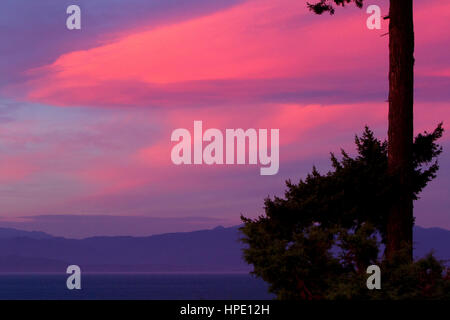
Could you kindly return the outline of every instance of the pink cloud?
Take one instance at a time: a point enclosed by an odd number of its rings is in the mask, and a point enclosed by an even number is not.
[[[12,197],[4,208],[13,208],[14,212],[55,213],[63,211],[67,213],[85,212],[119,214],[143,214],[149,212],[162,212],[168,209],[191,214],[198,208],[217,210],[225,210],[233,204],[245,206],[256,201],[254,197],[244,197],[251,192],[261,192],[261,199],[272,189],[270,182],[280,188],[285,177],[285,169],[302,163],[313,164],[316,159],[326,159],[330,151],[337,152],[343,147],[350,152],[354,151],[353,136],[361,131],[366,123],[381,137],[386,136],[387,103],[357,103],[340,105],[267,104],[255,106],[238,106],[227,108],[189,108],[164,110],[158,134],[147,133],[152,140],[143,139],[140,144],[130,145],[134,138],[128,134],[123,138],[126,127],[138,127],[150,119],[144,120],[146,115],[117,117],[91,128],[97,128],[104,134],[67,139],[48,134],[45,139],[32,140],[40,147],[35,150],[22,151],[20,159],[4,158],[0,172],[0,182],[5,184],[13,182],[21,183],[21,196],[31,196],[32,201],[18,204]],[[230,128],[280,128],[280,175],[264,178],[259,176],[259,166],[175,166],[170,159],[170,151],[174,144],[170,140],[171,131],[177,128],[192,129],[194,120],[203,120],[204,128],[216,128],[223,130]],[[431,106],[440,116],[429,112],[430,105],[419,102],[416,106],[416,131],[431,130],[438,120],[450,123],[450,110],[447,103],[436,103]],[[81,148],[87,141],[95,147],[95,152],[90,155],[90,149]],[[178,200],[167,208],[164,204],[168,196]],[[103,142],[104,135],[108,135],[113,144]],[[17,147],[24,139],[17,135]],[[40,188],[28,187],[30,182]],[[303,176],[305,172],[301,171],[295,174]],[[31,133],[38,129],[29,127]],[[3,135],[8,134],[8,130],[3,130]],[[448,134],[443,138],[448,141]]]
[[[28,99],[58,105],[137,104],[136,100],[145,97],[149,104],[164,104],[173,90],[200,93],[221,91],[204,85],[211,81],[280,79],[341,72],[350,73],[370,69],[374,61],[382,62],[387,40],[365,30],[365,14],[361,11],[353,11],[349,14],[329,18],[312,16],[302,1],[290,0],[271,1],[267,0],[249,0],[239,5],[208,15],[181,22],[123,36],[117,41],[88,50],[71,52],[60,57],[50,65],[28,71],[36,78],[25,85]],[[136,85],[142,89],[130,89],[127,84]],[[24,90],[22,85],[9,90]],[[357,50],[348,50],[354,46],[358,43]]]
[[[216,128],[223,131],[228,128],[255,128],[280,129],[280,156],[281,166],[311,158],[325,158],[330,151],[339,152],[341,147],[353,152],[353,136],[360,133],[365,125],[369,125],[382,138],[386,136],[387,103],[368,103],[364,104],[340,105],[325,106],[321,105],[267,105],[255,107],[247,107],[243,113],[239,107],[229,108],[205,108],[201,109],[189,108],[179,109],[167,112],[168,122],[162,130],[163,134],[159,140],[128,155],[125,165],[121,166],[105,161],[94,167],[88,166],[87,175],[82,174],[87,183],[100,183],[102,194],[122,192],[153,184],[159,186],[153,192],[180,191],[186,188],[186,182],[190,181],[189,190],[211,190],[218,187],[216,182],[209,179],[211,174],[220,176],[221,186],[227,185],[225,177],[229,173],[241,171],[258,173],[254,167],[248,166],[241,167],[233,166],[175,166],[170,159],[171,149],[175,143],[170,142],[170,133],[177,128],[186,128],[192,132],[194,120],[203,120],[203,131],[209,128]],[[427,104],[416,104],[416,132],[431,131],[436,123],[435,117],[427,113]],[[450,122],[450,113],[447,103],[433,105],[436,110],[440,110],[440,121]],[[235,180],[229,180],[230,185],[234,184]]]
[[[4,184],[18,182],[22,181],[30,176],[37,171],[37,167],[25,160],[20,157],[8,157],[0,160],[0,184]]]
[[[304,2],[295,0],[249,0],[238,5],[211,14],[142,31],[136,30],[122,35],[115,41],[87,50],[70,52],[61,56],[52,64],[28,71],[33,80],[7,88],[6,92],[18,97],[25,95],[27,100],[36,101],[58,106],[90,105],[95,106],[169,106],[251,102],[258,96],[258,102],[269,97],[295,92],[299,95],[307,95],[312,91],[323,90],[323,97],[329,89],[337,94],[341,91],[350,90],[344,95],[351,100],[351,92],[357,97],[385,78],[387,67],[387,37],[380,37],[387,29],[387,22],[383,22],[383,31],[369,31],[365,25],[366,13],[362,10],[341,9],[334,17],[314,16],[306,8]],[[440,12],[450,9],[450,5],[437,2],[416,5],[417,75],[446,75],[447,70],[436,70],[436,62],[420,59],[440,51],[436,49],[446,37],[450,22]],[[341,80],[337,83],[330,83],[330,75]]]

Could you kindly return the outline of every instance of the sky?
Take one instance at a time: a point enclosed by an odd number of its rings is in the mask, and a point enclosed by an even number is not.
[[[314,164],[323,173],[330,168],[329,153],[344,149],[354,154],[353,139],[367,124],[381,140],[387,137],[388,47],[388,21],[383,19],[381,31],[366,28],[366,6],[377,3],[385,16],[388,11],[388,1],[371,1],[361,10],[351,6],[337,10],[335,15],[316,16],[309,12],[303,0],[153,0],[41,1],[5,0],[1,3],[0,18],[0,226],[43,231],[59,236],[82,237],[97,235],[143,235],[166,232],[188,231],[220,225],[228,226],[238,224],[240,214],[252,217],[262,214],[264,197],[283,194],[286,179],[298,180],[305,177]],[[431,131],[441,121],[450,125],[450,63],[448,57],[450,45],[450,2],[415,0],[415,132]],[[177,128],[193,129],[193,120],[202,120],[204,128],[276,128],[280,130],[280,171],[274,176],[260,176],[259,167],[249,165],[175,166],[170,159],[172,131]],[[444,147],[437,179],[430,184],[415,204],[416,223],[420,226],[450,228],[450,135],[446,132],[440,142]],[[81,30],[68,30],[66,8],[73,3],[81,7]]]

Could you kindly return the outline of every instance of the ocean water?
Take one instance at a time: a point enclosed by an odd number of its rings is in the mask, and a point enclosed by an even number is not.
[[[67,274],[0,274],[0,299],[4,300],[27,299],[91,299],[95,300],[102,299],[152,299],[188,300],[195,299],[206,300],[210,299],[215,300],[221,299],[225,300],[242,299],[271,299],[275,297],[267,292],[268,285],[263,281],[247,274],[123,274],[84,274],[81,278],[81,290],[68,290],[66,286]]]

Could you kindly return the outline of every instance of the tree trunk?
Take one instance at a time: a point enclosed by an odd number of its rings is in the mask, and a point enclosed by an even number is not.
[[[388,154],[388,164],[389,172],[398,186],[398,194],[394,204],[390,210],[388,219],[387,230],[386,257],[391,260],[400,250],[407,252],[408,261],[412,259],[413,202],[411,193],[412,165],[413,123],[413,100],[414,78],[413,72],[414,58],[413,0],[390,0],[389,19],[389,103]]]

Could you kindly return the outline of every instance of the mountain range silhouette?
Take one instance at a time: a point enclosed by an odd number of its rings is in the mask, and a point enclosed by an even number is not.
[[[178,233],[169,233],[144,237],[119,236],[115,237],[93,237],[82,239],[71,239],[52,236],[43,232],[31,232],[7,228],[0,228],[0,272],[41,272],[64,273],[68,265],[75,264],[80,266],[83,272],[132,272],[177,273],[248,273],[252,268],[242,260],[242,250],[243,245],[239,240],[239,226],[225,228],[220,226],[213,229]],[[435,228],[424,228],[416,226],[414,232],[415,256],[421,257],[433,250],[437,258],[443,260],[450,261],[450,230]]]

